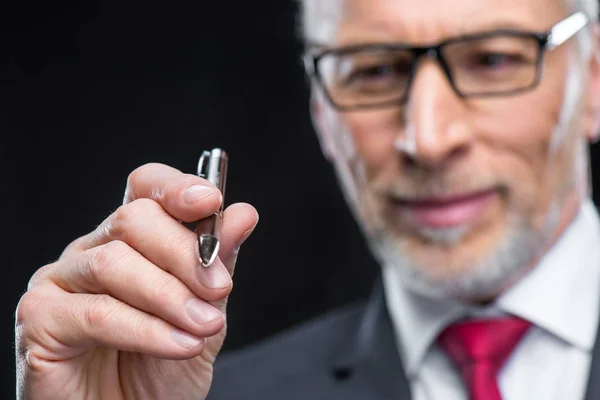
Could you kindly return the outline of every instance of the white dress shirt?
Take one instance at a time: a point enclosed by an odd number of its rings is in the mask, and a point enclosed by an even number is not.
[[[514,350],[499,375],[499,387],[504,400],[579,400],[585,397],[593,347],[596,338],[600,307],[600,219],[592,200],[586,200],[574,220],[536,267],[490,306],[478,307],[446,301],[436,301],[417,296],[403,288],[397,270],[384,266],[383,272],[386,300],[394,328],[401,358],[407,374],[414,400],[467,400],[468,394],[461,377],[445,354],[435,343],[437,337],[446,326],[464,316],[482,317],[512,314],[527,320],[534,324]]]

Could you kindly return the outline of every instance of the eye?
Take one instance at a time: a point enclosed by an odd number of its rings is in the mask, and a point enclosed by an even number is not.
[[[524,58],[517,54],[499,53],[479,53],[473,55],[467,64],[469,67],[477,69],[496,70],[519,65],[524,62]]]
[[[406,80],[410,72],[410,64],[403,62],[397,62],[395,63],[386,63],[358,66],[356,66],[354,70],[348,75],[346,82],[348,84],[367,84],[371,85],[376,84],[386,84],[401,80]]]
[[[379,65],[372,65],[358,66],[349,76],[349,81],[354,82],[358,80],[370,80],[384,78],[388,77],[394,73],[393,65],[385,64],[381,64]]]
[[[386,76],[394,73],[394,69],[392,65],[377,65],[366,68],[357,71],[355,75],[361,76],[366,78],[373,77],[377,77]]]

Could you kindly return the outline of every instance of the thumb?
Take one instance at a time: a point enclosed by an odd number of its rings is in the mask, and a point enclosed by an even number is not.
[[[237,203],[230,206],[224,211],[219,254],[216,264],[220,261],[231,275],[233,276],[240,246],[241,246],[254,230],[258,222],[259,217],[255,208],[249,204],[243,203]],[[225,312],[226,299],[215,303],[216,307]],[[216,265],[207,268],[218,267]]]
[[[255,208],[249,204],[243,203],[238,203],[230,206],[224,211],[221,244],[219,253],[219,257],[227,269],[229,273],[233,276],[238,252],[240,247],[251,234],[258,223],[259,217]]]

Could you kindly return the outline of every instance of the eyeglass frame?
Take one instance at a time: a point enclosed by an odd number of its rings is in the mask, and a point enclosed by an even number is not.
[[[427,57],[437,61],[455,94],[460,98],[491,97],[509,96],[532,90],[538,86],[541,80],[543,60],[546,53],[558,47],[577,34],[590,22],[590,18],[582,11],[578,11],[558,22],[549,29],[542,32],[536,32],[512,29],[502,29],[458,36],[427,46],[410,46],[403,44],[389,44],[377,43],[362,45],[355,45],[332,49],[319,52],[309,51],[304,55],[303,60],[307,75],[315,80],[331,104],[340,111],[378,108],[405,103],[408,99],[412,85],[422,58]],[[442,52],[445,46],[459,42],[473,41],[498,36],[507,36],[527,38],[536,40],[538,44],[536,69],[534,81],[529,86],[503,92],[484,92],[466,95],[458,89],[447,62]],[[342,55],[363,50],[396,50],[411,51],[412,57],[408,80],[404,94],[399,98],[371,104],[341,106],[334,101],[321,77],[318,66],[320,60],[329,55]]]

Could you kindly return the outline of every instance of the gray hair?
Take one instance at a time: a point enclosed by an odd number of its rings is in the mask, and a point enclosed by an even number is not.
[[[299,7],[298,27],[297,27],[299,36],[304,40],[308,38],[310,30],[313,29],[313,24],[310,20],[310,15],[315,2],[314,0],[296,0]],[[572,11],[583,11],[594,23],[598,22],[599,16],[599,0],[562,0],[567,2],[567,4]],[[316,2],[324,0],[316,0]]]
[[[568,5],[572,7],[573,11],[583,11],[592,21],[597,22],[599,17],[599,0],[565,0],[569,3]]]

